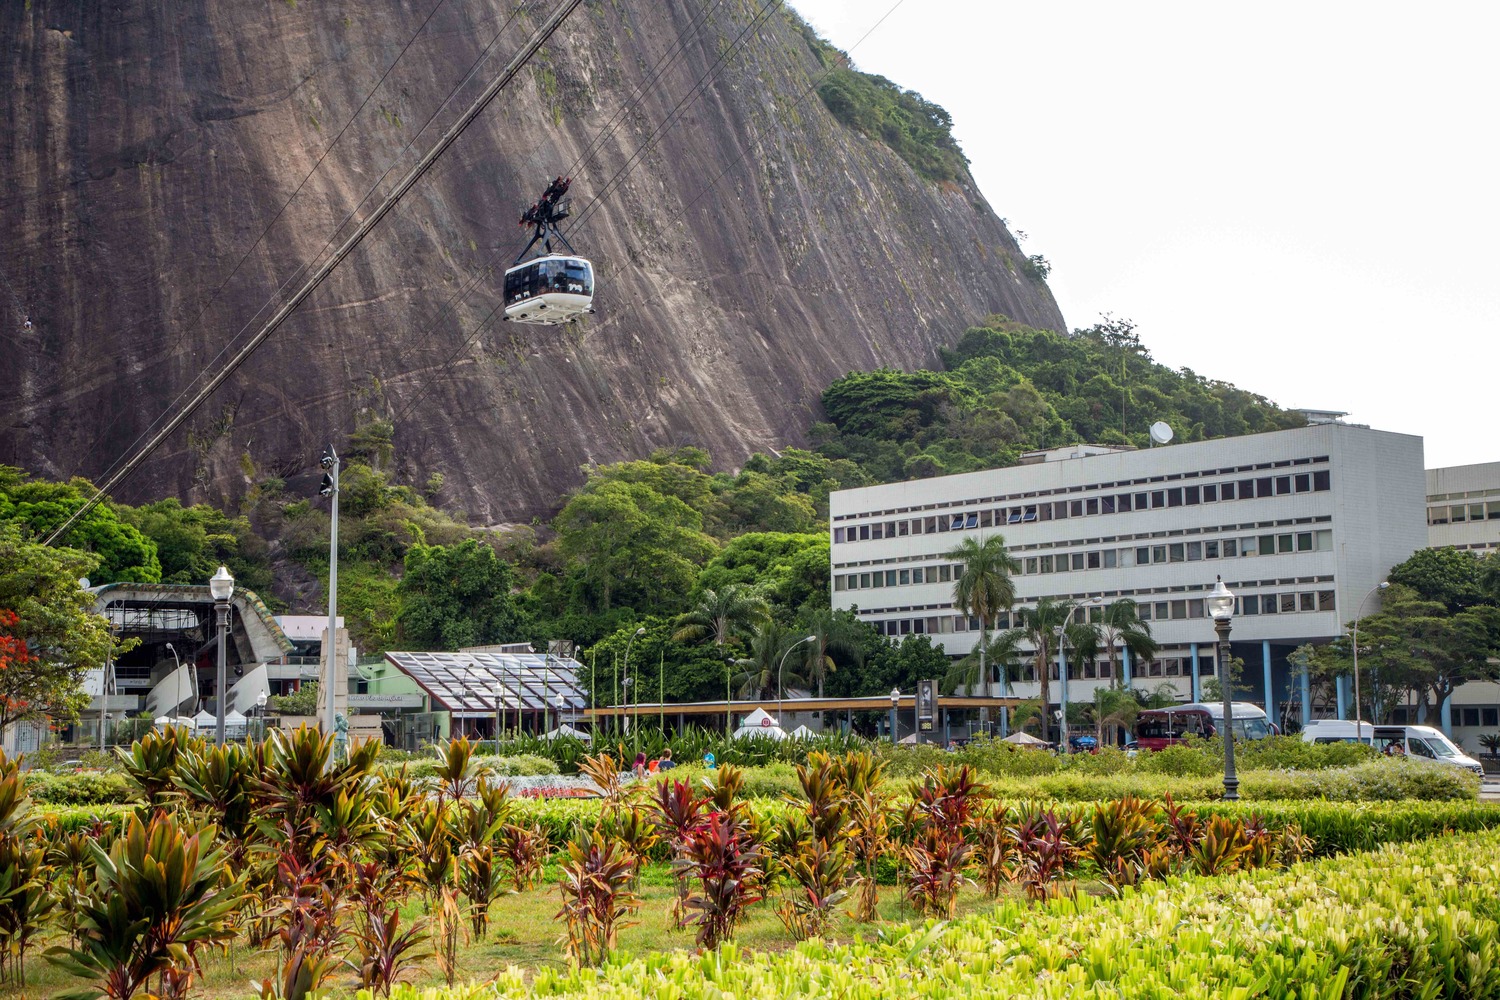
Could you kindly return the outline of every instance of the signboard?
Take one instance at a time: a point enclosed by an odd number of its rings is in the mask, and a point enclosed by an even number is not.
[[[350,708],[407,709],[420,709],[424,707],[424,697],[420,694],[370,694],[352,694],[348,696],[348,704]]]
[[[934,726],[937,686],[936,680],[919,680],[916,699],[918,727],[919,732],[931,732]]]

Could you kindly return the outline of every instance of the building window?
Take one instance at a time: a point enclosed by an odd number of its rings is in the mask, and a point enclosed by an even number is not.
[[[1318,606],[1317,610],[1321,612],[1332,612],[1336,610],[1335,605],[1335,598],[1334,591],[1330,590],[1318,591]]]
[[[1174,600],[1170,602],[1171,608],[1171,618],[1174,620],[1182,620],[1187,618],[1187,602],[1184,598],[1183,600]]]
[[[1235,539],[1225,539],[1222,543],[1224,558],[1233,558],[1237,556],[1238,552],[1238,541]]]
[[[1306,612],[1311,612],[1316,610],[1316,594],[1311,592],[1305,592],[1298,595],[1298,603],[1299,611]]]
[[[1206,484],[1202,486],[1202,502],[1207,503],[1217,502],[1218,498],[1218,486],[1215,484]]]
[[[1132,509],[1132,495],[1128,493],[1121,494],[1116,497],[1116,507],[1119,512],[1130,512]]]
[[[847,589],[847,576],[840,574],[835,577],[835,591],[843,591]]]
[[[1112,549],[1102,551],[1102,568],[1115,568],[1117,564],[1117,551]]]
[[[1281,476],[1275,478],[1275,491],[1276,495],[1285,495],[1292,493],[1292,482],[1290,476]]]
[[[1204,553],[1204,558],[1209,559],[1218,559],[1220,556],[1220,543],[1217,541],[1208,541],[1203,543]]]
[[[1293,594],[1283,594],[1279,596],[1280,609],[1279,607],[1279,613],[1295,613],[1297,609],[1297,595]]]
[[[1308,473],[1298,474],[1294,478],[1294,484],[1295,492],[1300,493],[1311,492],[1311,477]]]
[[[1086,556],[1087,562],[1086,564],[1088,569],[1096,569],[1101,568],[1101,551],[1091,551]]]
[[[1294,536],[1290,533],[1277,535],[1277,552],[1283,554],[1292,552],[1294,549]]]
[[[1226,501],[1236,499],[1236,484],[1232,481],[1219,484],[1220,499]]]
[[[1174,563],[1185,561],[1185,543],[1170,543],[1168,547],[1169,553],[1169,561]]]
[[[1480,716],[1478,708],[1470,708],[1466,707],[1462,709],[1462,725],[1466,727],[1476,727],[1480,725]]]
[[[1085,501],[1085,511],[1086,515],[1098,515],[1100,510],[1098,498],[1090,498]]]
[[[1256,615],[1260,614],[1259,599],[1257,595],[1243,595],[1238,600],[1240,607],[1240,614],[1247,615]]]
[[[1084,563],[1084,553],[1073,553],[1071,556],[1071,569],[1076,570],[1081,570],[1085,568]]]
[[[1179,487],[1167,490],[1167,505],[1170,507],[1179,507],[1183,505],[1183,489]]]
[[[951,567],[947,564],[943,564],[938,567],[938,582],[951,582]]]
[[[1038,571],[1038,557],[1027,557],[1025,561],[1025,574],[1030,575],[1035,575]]]
[[[1204,599],[1189,599],[1188,604],[1188,617],[1192,619],[1200,619],[1205,617],[1205,604]]]
[[[899,585],[909,585],[911,582],[911,574],[910,570],[899,570]]]
[[[1152,606],[1148,603],[1140,603],[1137,608],[1138,617],[1143,621],[1148,621],[1152,620]]]
[[[868,589],[871,585],[871,581],[870,574],[866,573],[862,573],[860,576],[860,589]]]
[[[1170,616],[1169,602],[1156,602],[1154,605],[1154,612],[1156,620],[1168,620]]]
[[[1116,498],[1112,495],[1107,495],[1099,498],[1102,505],[1101,509],[1103,514],[1111,514],[1116,512]]]
[[[1083,516],[1083,501],[1079,500],[1075,500],[1070,502],[1069,516],[1074,517],[1079,517]]]
[[[1167,545],[1153,545],[1151,548],[1151,563],[1165,563],[1167,560]]]
[[[1500,711],[1495,708],[1482,708],[1482,725],[1493,728],[1500,724]]]
[[[845,528],[839,527],[834,529],[834,543],[841,543],[845,541]]]
[[[1151,493],[1151,508],[1160,508],[1166,506],[1166,492],[1158,490]]]
[[[869,525],[863,525],[859,527],[860,535],[860,540],[869,540],[871,536],[871,529]]]
[[[1313,473],[1313,487],[1314,491],[1327,491],[1331,489],[1330,472],[1327,470],[1320,470]]]

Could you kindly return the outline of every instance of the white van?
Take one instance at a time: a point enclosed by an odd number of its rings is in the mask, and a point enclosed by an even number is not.
[[[1303,730],[1302,737],[1305,742],[1319,743],[1360,741],[1374,746],[1387,753],[1399,753],[1411,757],[1428,759],[1465,768],[1477,774],[1484,774],[1480,762],[1468,756],[1440,731],[1432,727],[1417,725],[1390,726],[1361,722],[1357,734],[1355,722],[1347,720],[1312,720]]]

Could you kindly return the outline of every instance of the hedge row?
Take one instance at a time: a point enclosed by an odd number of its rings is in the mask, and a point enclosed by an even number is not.
[[[1081,894],[1033,907],[1015,901],[951,924],[938,923],[841,946],[814,939],[781,952],[749,953],[729,945],[703,955],[675,950],[586,970],[537,969],[530,977],[512,967],[492,983],[453,990],[398,987],[391,1000],[490,1000],[530,996],[688,1000],[773,1000],[835,996],[850,1000],[919,996],[935,1000],[993,998],[1158,1000],[1167,997],[1267,997],[1276,1000],[1331,1000],[1348,996],[1386,1000],[1500,996],[1500,897],[1492,890],[1500,875],[1500,832],[1416,842],[1307,864],[1283,872],[1255,871],[1230,876],[1153,882],[1111,900]]]

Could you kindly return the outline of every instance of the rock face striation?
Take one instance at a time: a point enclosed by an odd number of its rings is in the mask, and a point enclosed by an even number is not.
[[[935,184],[830,115],[815,91],[824,62],[792,13],[744,0],[589,0],[365,243],[121,490],[120,498],[232,499],[254,481],[311,470],[322,447],[377,419],[391,421],[402,473],[415,482],[441,471],[445,498],[483,523],[546,514],[583,466],[691,443],[732,467],[752,451],[800,443],[828,381],[853,369],[925,366],[970,323],[992,312],[1056,331],[1066,328],[1049,290],[1029,273],[1017,243],[971,182]],[[52,476],[102,476],[201,377],[248,336],[352,218],[363,218],[539,25],[549,6],[539,0],[397,0],[364,6],[318,0],[32,1],[0,4],[0,399],[0,461]],[[600,274],[596,316],[567,329],[502,323],[499,276],[525,241],[516,219],[555,173],[574,176],[571,238]]]

